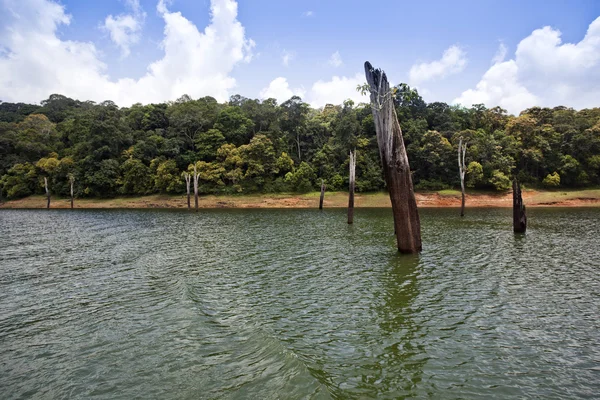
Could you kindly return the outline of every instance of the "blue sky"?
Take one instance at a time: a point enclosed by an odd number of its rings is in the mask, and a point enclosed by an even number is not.
[[[94,1],[72,0],[0,0],[0,13],[9,17],[0,19],[0,100],[38,102],[56,91],[75,98],[99,101],[110,99],[121,105],[173,100],[186,92],[193,97],[211,95],[222,101],[235,92],[251,98],[275,97],[281,102],[296,93],[317,108],[328,102],[337,103],[348,97],[362,101],[354,89],[364,79],[362,64],[367,60],[384,69],[393,83],[406,82],[418,88],[425,100],[465,104],[481,101],[490,107],[500,105],[514,114],[531,105],[553,106],[561,104],[578,108],[600,106],[600,0],[497,1],[365,1],[197,0],[112,0]]]

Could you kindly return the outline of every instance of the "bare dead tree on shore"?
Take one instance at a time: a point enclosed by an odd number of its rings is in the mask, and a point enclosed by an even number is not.
[[[47,177],[44,177],[44,183],[47,200],[47,209],[50,209],[51,197],[50,192],[48,186],[48,181]]]
[[[465,216],[464,215],[465,207],[465,185],[464,181],[466,170],[465,157],[466,155],[467,143],[462,143],[463,138],[461,136],[459,140],[458,151],[458,161],[461,186],[462,199],[461,202],[461,217]]]
[[[186,182],[187,198],[187,206],[188,210],[191,209],[191,202],[190,197],[191,197],[190,193],[191,175],[187,172],[183,172],[184,177]]]
[[[353,224],[354,210],[354,203],[355,181],[356,154],[356,150],[350,151],[349,156],[349,191],[348,214],[348,224]]]

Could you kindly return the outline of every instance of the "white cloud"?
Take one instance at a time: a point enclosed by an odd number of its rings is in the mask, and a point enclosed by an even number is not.
[[[312,107],[317,108],[322,107],[327,104],[342,104],[345,100],[349,99],[353,100],[356,104],[363,102],[369,102],[369,98],[360,94],[356,89],[357,85],[362,85],[365,81],[364,74],[358,73],[353,78],[333,76],[330,81],[324,81],[320,80],[314,83],[308,95],[308,101]]]
[[[124,107],[136,102],[146,103],[173,100],[186,93],[193,97],[212,95],[220,101],[226,101],[236,81],[229,74],[237,63],[251,61],[254,42],[246,38],[244,28],[237,19],[237,3],[232,0],[211,0],[211,21],[203,32],[178,12],[170,12],[163,0],[159,1],[157,8],[165,24],[162,46],[164,53],[162,58],[150,64],[145,75],[138,79],[125,78],[116,81],[110,80],[106,74],[106,67],[92,43],[62,40],[57,31],[60,25],[69,24],[71,19],[63,6],[51,0],[5,0],[1,5],[10,12],[4,13],[4,23],[7,28],[0,37],[0,47],[8,50],[0,56],[0,92],[4,101],[20,101],[37,102],[46,98],[53,93],[59,93],[82,100],[103,101],[109,99]]]
[[[290,61],[291,61],[296,58],[296,53],[292,51],[288,51],[284,49],[282,53],[282,64],[287,67],[289,66]]]
[[[442,58],[433,62],[416,64],[411,67],[409,74],[409,78],[412,85],[417,85],[423,82],[445,77],[463,71],[467,63],[466,52],[456,45],[453,45],[444,51]]]
[[[508,50],[506,46],[501,42],[492,60],[492,64],[497,64],[502,62],[505,60],[507,53]]]
[[[302,16],[307,17],[311,17],[315,14],[314,13],[313,11],[305,11],[307,12],[303,12]]]
[[[510,60],[505,62],[494,64],[485,74],[482,79],[477,85],[475,89],[470,89],[462,93],[459,98],[454,100],[454,103],[458,103],[467,106],[474,104],[484,104],[488,106],[499,106],[513,113],[516,113],[538,102],[538,98],[528,91],[529,90],[518,81],[518,67],[514,60]]]
[[[269,86],[261,90],[260,95],[260,99],[275,98],[280,104],[295,95],[301,97],[305,96],[305,90],[301,88],[294,89],[290,89],[289,84],[286,78],[282,77],[279,77],[270,82]]]
[[[112,41],[121,49],[122,56],[125,57],[129,55],[131,46],[139,42],[141,31],[146,15],[141,9],[137,0],[129,0],[128,3],[133,9],[133,14],[122,14],[115,17],[112,15],[107,16],[102,27],[102,29],[108,32]]]
[[[596,107],[600,96],[600,17],[591,23],[585,36],[579,43],[562,43],[560,31],[547,27],[535,30],[519,43],[514,59],[495,64],[487,71],[475,88],[466,91],[453,102],[469,106],[476,103],[483,103],[490,107],[499,105],[515,115],[526,108],[534,106],[546,106],[551,107],[561,105],[577,108]]]
[[[329,59],[328,64],[334,67],[338,67],[344,64],[343,63],[339,51],[334,52]]]

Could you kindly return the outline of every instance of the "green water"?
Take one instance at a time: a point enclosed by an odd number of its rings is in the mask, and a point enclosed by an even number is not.
[[[268,399],[335,398],[540,398],[549,399],[598,398],[600,385],[600,209],[529,209],[529,231],[524,237],[512,234],[511,209],[469,210],[462,220],[456,210],[422,209],[423,251],[420,256],[397,255],[390,209],[357,209],[353,226],[346,225],[345,210],[203,210],[198,214],[176,211],[0,210],[0,398],[199,399],[228,398]]]

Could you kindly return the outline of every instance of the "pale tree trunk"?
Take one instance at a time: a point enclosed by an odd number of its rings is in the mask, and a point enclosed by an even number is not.
[[[197,168],[195,163],[194,166],[194,176],[193,178],[194,182],[194,186],[195,206],[195,211],[198,212],[198,184],[199,176],[197,173]]]
[[[466,169],[465,160],[467,144],[466,141],[464,145],[462,143],[462,136],[459,140],[458,151],[458,161],[461,186],[462,199],[461,204],[461,217],[465,216],[464,215],[465,205],[465,185],[464,180]]]
[[[191,198],[190,192],[191,176],[188,172],[184,172],[184,177],[186,181],[187,197],[187,204],[188,210],[191,209],[191,203],[190,196]]]
[[[422,248],[419,216],[412,181],[410,168],[401,130],[397,117],[387,78],[382,70],[373,68],[370,63],[365,62],[365,71],[370,93],[371,107],[375,123],[378,145],[383,168],[384,176],[391,199],[398,250],[403,253],[418,253]]]
[[[355,171],[356,161],[355,157],[357,152],[350,151],[349,156],[350,161],[349,162],[349,191],[348,214],[348,224],[353,224],[354,210],[354,202],[355,180]]]
[[[44,182],[46,194],[47,200],[47,209],[51,208],[50,207],[51,200],[50,196],[50,192],[48,188],[48,184],[47,177],[44,177]]]
[[[526,209],[525,205],[523,204],[520,185],[516,177],[513,181],[513,227],[515,233],[525,233],[527,224]]]
[[[70,208],[73,209],[74,207],[74,177],[71,173],[71,175],[69,175],[70,187]]]
[[[296,139],[298,155],[299,162],[301,162],[301,149],[300,142],[299,133],[296,134]]]
[[[322,178],[321,189],[320,200],[319,205],[319,209],[321,210],[323,209],[323,205],[325,192],[326,187],[324,183],[324,181]]]

